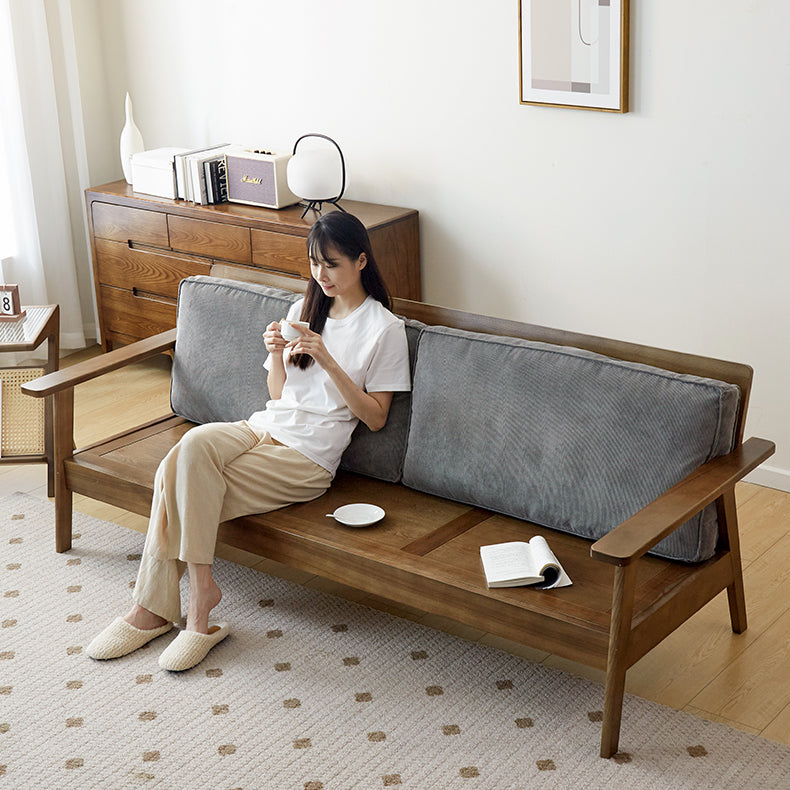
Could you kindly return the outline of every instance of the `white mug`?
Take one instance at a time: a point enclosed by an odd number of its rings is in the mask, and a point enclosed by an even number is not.
[[[286,321],[284,320],[280,322],[280,333],[284,340],[288,342],[299,339],[302,335],[297,326],[309,329],[309,322],[305,321]]]

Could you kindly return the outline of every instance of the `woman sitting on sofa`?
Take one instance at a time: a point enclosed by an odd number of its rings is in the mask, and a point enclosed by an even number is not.
[[[281,322],[270,323],[262,336],[269,355],[265,363],[270,401],[247,420],[235,423],[210,423],[190,429],[159,464],[145,546],[129,612],[115,620],[88,645],[86,653],[97,660],[124,656],[166,632],[182,617],[178,582],[188,567],[189,591],[186,626],[162,653],[158,664],[169,671],[195,667],[228,632],[227,623],[209,623],[209,614],[222,597],[211,570],[219,523],[243,515],[265,512],[320,496],[330,485],[355,426],[361,420],[374,432],[385,425],[394,391],[410,390],[408,351],[404,323],[390,312],[389,294],[377,267],[365,226],[354,216],[338,211],[321,216],[312,226],[307,242],[311,276],[305,298],[293,304],[285,320],[309,321],[309,328],[297,327],[300,337],[287,343],[281,333]]]

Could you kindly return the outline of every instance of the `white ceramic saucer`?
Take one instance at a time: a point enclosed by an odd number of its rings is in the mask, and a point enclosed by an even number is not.
[[[369,526],[381,520],[385,516],[385,511],[381,508],[375,505],[360,503],[356,503],[343,506],[337,509],[333,513],[325,514],[329,517],[333,517],[340,523],[346,526],[353,527],[364,527]]]

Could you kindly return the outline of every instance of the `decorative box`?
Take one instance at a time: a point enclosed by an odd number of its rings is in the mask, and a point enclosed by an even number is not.
[[[291,154],[282,155],[249,151],[226,154],[227,201],[278,209],[298,203],[300,199],[288,189],[286,177],[286,167]]]
[[[174,165],[174,156],[187,150],[183,148],[167,147],[132,154],[132,179],[134,191],[171,199],[176,199],[176,187]]]

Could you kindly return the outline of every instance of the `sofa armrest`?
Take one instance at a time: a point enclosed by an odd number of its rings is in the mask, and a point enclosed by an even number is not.
[[[714,459],[704,464],[641,510],[594,543],[591,547],[591,555],[594,559],[625,567],[638,559],[690,518],[731,488],[741,479],[774,453],[776,444],[765,439],[751,438],[728,454]]]
[[[35,397],[44,397],[75,386],[109,372],[175,348],[176,329],[171,329],[161,333],[76,364],[62,370],[45,375],[22,385],[21,389],[25,394]]]

